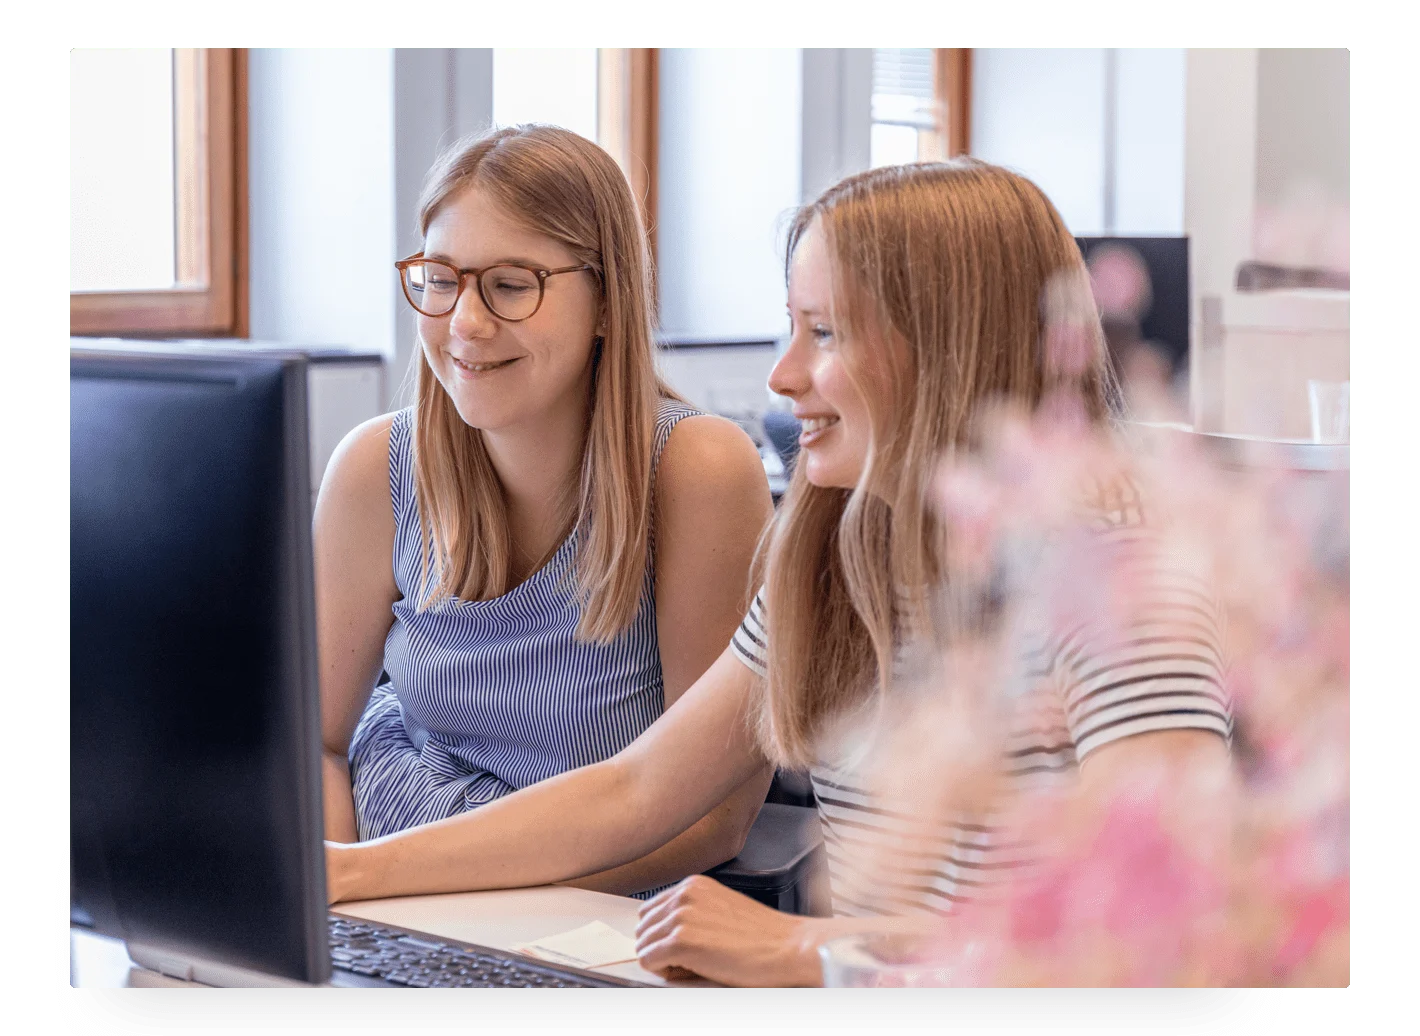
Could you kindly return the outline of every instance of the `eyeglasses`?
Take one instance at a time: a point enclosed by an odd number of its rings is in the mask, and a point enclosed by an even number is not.
[[[552,269],[520,264],[504,263],[481,269],[468,268],[460,269],[442,261],[427,259],[419,254],[395,262],[405,296],[412,307],[425,316],[442,317],[453,311],[462,293],[466,278],[473,278],[484,306],[496,316],[506,321],[514,322],[528,319],[538,310],[543,300],[547,278],[560,274],[596,269],[589,264]]]

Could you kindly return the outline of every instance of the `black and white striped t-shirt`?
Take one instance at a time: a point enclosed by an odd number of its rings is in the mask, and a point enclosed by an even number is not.
[[[1200,729],[1231,739],[1231,708],[1223,684],[1222,619],[1216,599],[1202,580],[1167,565],[1150,565],[1145,586],[1136,588],[1138,605],[1107,650],[1099,650],[1086,629],[1055,635],[1024,630],[1018,640],[1025,698],[1006,746],[1008,774],[1017,787],[1070,778],[1087,754],[1121,738],[1157,730]],[[863,769],[871,736],[869,731],[845,757],[821,760],[811,771],[829,865],[835,915],[944,913],[1032,859],[1026,848],[1002,844],[990,817],[956,817],[951,823],[929,824],[891,808],[867,790]],[[738,658],[761,677],[767,676],[765,614],[761,591],[731,643]],[[886,855],[893,859],[892,874],[864,874],[856,861]],[[1100,534],[1125,543],[1147,537],[1138,528],[1116,527]]]

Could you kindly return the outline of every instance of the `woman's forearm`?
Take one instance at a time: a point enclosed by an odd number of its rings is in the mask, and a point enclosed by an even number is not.
[[[734,857],[739,852],[764,800],[773,771],[771,766],[738,788],[727,800],[685,831],[647,855],[620,866],[563,882],[570,886],[621,895],[627,895],[675,882],[689,875],[702,873]]]
[[[626,769],[614,760],[565,773],[468,812],[349,847],[331,846],[331,901],[531,886],[552,883],[611,868],[647,854],[675,832],[665,830],[680,818],[641,816]]]
[[[345,757],[326,748],[322,754],[322,786],[325,840],[350,844],[359,840],[348,763]]]
[[[467,812],[357,845],[327,844],[330,901],[543,885],[592,874],[644,857],[690,827],[764,769],[766,762],[745,720],[754,686],[751,673],[727,650],[712,668],[637,740],[612,759],[555,776]]]

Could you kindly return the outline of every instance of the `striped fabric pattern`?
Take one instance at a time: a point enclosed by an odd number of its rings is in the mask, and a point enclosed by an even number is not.
[[[383,666],[390,680],[376,688],[353,736],[349,754],[359,837],[369,839],[466,811],[556,774],[608,758],[632,742],[664,711],[664,692],[655,618],[654,557],[648,557],[640,606],[631,627],[609,645],[580,643],[573,638],[581,614],[572,590],[578,534],[574,531],[543,567],[509,593],[487,601],[452,600],[432,610],[417,611],[421,578],[420,525],[413,480],[413,408],[396,413],[389,433],[390,487],[396,522],[393,567],[400,598],[393,606],[394,621],[386,640]],[[700,412],[665,399],[656,416],[653,458],[657,462],[676,422]]]
[[[1138,608],[1113,636],[1102,637],[1092,623],[1050,635],[1042,619],[1030,620],[1017,632],[1022,693],[1007,742],[1005,765],[1013,790],[1021,791],[1070,779],[1089,752],[1131,735],[1167,729],[1200,729],[1232,740],[1232,708],[1223,687],[1223,629],[1219,605],[1202,580],[1148,553],[1139,556],[1149,562]],[[881,801],[867,788],[863,762],[872,740],[872,729],[860,730],[856,749],[835,759],[823,759],[810,771],[828,856],[834,914],[854,916],[950,912],[954,904],[983,895],[995,883],[1035,863],[1028,847],[1003,841],[998,816],[955,816],[945,823],[909,815]],[[767,675],[763,596],[755,600],[731,644],[738,658],[761,677]],[[1156,542],[1134,522],[1102,528],[1108,549],[1152,551]]]

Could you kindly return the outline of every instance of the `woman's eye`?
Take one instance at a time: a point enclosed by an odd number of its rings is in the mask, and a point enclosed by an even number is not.
[[[495,289],[500,292],[511,293],[519,293],[533,290],[532,286],[526,284],[506,282],[501,282],[495,285]]]
[[[816,342],[820,344],[826,344],[833,336],[832,329],[819,325],[812,328],[810,332]]]

